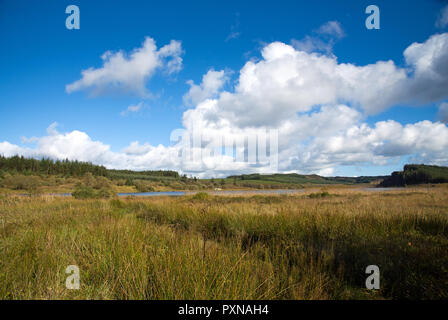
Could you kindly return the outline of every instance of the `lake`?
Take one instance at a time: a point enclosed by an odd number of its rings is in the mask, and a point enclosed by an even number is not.
[[[360,188],[355,190],[362,191],[380,192],[383,192],[388,191],[386,192],[392,191],[409,190],[408,188],[402,187],[392,187],[388,188],[380,187],[376,188],[372,187],[368,187],[364,188]]]
[[[209,191],[201,191],[213,195],[238,195],[255,194],[267,195],[288,194],[292,194],[303,193],[308,189],[274,189],[270,190],[231,190]],[[200,191],[165,191],[161,192],[144,192],[122,193],[116,194],[121,197],[132,196],[142,197],[165,196],[180,196],[193,195]],[[364,188],[355,188],[350,190],[360,191],[381,192],[387,192],[405,190],[410,190],[404,187],[386,188],[378,188],[366,187]],[[55,196],[71,196],[71,193],[51,193],[48,195]],[[21,195],[25,197],[25,194]]]
[[[291,190],[276,189],[272,190],[232,190],[210,191],[204,191],[213,195],[233,195],[256,194],[286,194],[303,193],[305,189]],[[118,193],[118,196],[177,196],[194,195],[197,191],[168,191],[164,192],[154,192],[132,193]]]

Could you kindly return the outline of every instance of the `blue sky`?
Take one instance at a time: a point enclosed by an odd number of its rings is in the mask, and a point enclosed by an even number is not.
[[[301,40],[308,36],[328,39],[316,30],[329,21],[336,21],[345,35],[336,38],[330,54],[339,62],[362,66],[392,59],[397,68],[408,68],[402,52],[413,43],[423,43],[433,35],[446,32],[446,26],[435,24],[447,4],[443,1],[371,1],[351,0],[331,1],[175,1],[171,2],[149,1],[17,1],[1,0],[0,5],[0,112],[2,120],[0,140],[23,149],[23,154],[30,154],[40,145],[23,144],[22,137],[43,137],[48,135],[47,128],[54,122],[58,123],[58,132],[67,133],[76,130],[86,133],[90,138],[110,147],[111,152],[119,153],[134,141],[144,144],[170,146],[170,134],[173,129],[184,127],[182,119],[185,112],[197,106],[185,103],[184,96],[190,89],[189,80],[200,85],[203,75],[210,70],[224,70],[228,79],[219,90],[233,92],[238,84],[240,71],[248,61],[260,61],[262,49],[270,43],[279,42],[290,45],[292,39]],[[129,92],[110,92],[93,96],[85,89],[67,93],[66,86],[80,79],[82,70],[103,67],[101,56],[107,51],[129,53],[142,46],[146,36],[154,39],[158,48],[169,44],[171,40],[180,41],[182,49],[182,65],[179,71],[171,74],[160,70],[144,81],[151,98]],[[402,125],[413,124],[426,120],[435,123],[446,96],[440,95],[435,99],[415,102],[393,103],[377,112],[362,112],[357,125],[361,122],[373,127],[380,121],[393,120]],[[322,173],[351,175],[370,174],[387,174],[397,169],[416,153],[426,159],[428,150],[418,150],[392,157],[385,163],[362,161],[338,161],[324,164],[330,169]],[[370,4],[378,5],[381,13],[381,30],[367,30],[365,26],[365,7]],[[72,3],[80,8],[80,30],[68,30],[65,26],[65,8]],[[281,171],[320,172],[317,164],[304,171],[300,166],[296,168],[286,165]],[[129,107],[141,103],[142,107],[136,112],[122,113]],[[445,155],[437,154],[438,163],[445,164]],[[104,158],[82,158],[96,162],[103,162]],[[41,150],[33,154],[53,156]],[[166,168],[176,169],[167,163]],[[153,168],[149,162],[145,168]]]

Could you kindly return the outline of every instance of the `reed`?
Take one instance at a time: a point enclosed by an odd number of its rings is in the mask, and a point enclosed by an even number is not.
[[[445,184],[434,188],[417,188],[396,192],[363,192],[348,188],[334,188],[297,195],[253,196],[200,196],[115,199],[79,199],[46,196],[20,197],[9,195],[0,198],[0,298],[5,299],[444,299],[448,298],[448,189]],[[371,291],[365,288],[365,267],[379,265],[381,276],[381,290]],[[67,265],[78,265],[82,284],[79,290],[70,290],[65,287]]]

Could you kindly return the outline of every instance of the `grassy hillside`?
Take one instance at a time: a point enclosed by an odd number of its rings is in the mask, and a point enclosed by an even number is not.
[[[390,177],[386,178],[379,186],[386,187],[399,187],[408,185],[425,184],[432,183],[430,184],[444,183],[448,183],[448,167],[437,166],[408,164],[404,166],[404,170],[399,172],[393,172]]]
[[[180,175],[175,171],[164,170],[150,171],[113,170],[104,167],[83,162],[65,160],[61,161],[28,159],[19,156],[8,158],[0,156],[0,189],[20,192],[25,191],[31,193],[66,192],[72,192],[81,187],[88,187],[102,191],[96,194],[111,194],[118,192],[140,192],[182,190],[209,190],[217,188],[226,189],[299,189],[307,186],[326,185],[337,185],[377,184],[383,181],[380,185],[386,187],[410,185],[424,183],[439,183],[448,182],[448,168],[443,167],[420,165],[406,165],[403,172],[395,172],[390,176],[352,177],[324,177],[317,175],[283,174],[254,174],[236,175],[225,178],[200,179]],[[85,189],[79,191],[85,194]]]
[[[193,177],[181,176],[178,172],[166,170],[148,171],[112,170],[104,167],[84,162],[64,160],[56,161],[49,159],[29,159],[17,156],[8,158],[0,156],[0,191],[21,193],[25,192],[29,193],[74,192],[79,195],[111,195],[117,192],[140,192],[182,190],[209,190],[217,188],[226,189],[298,189],[308,185],[321,185],[371,183],[383,177],[333,177],[329,178],[316,175],[282,174],[275,174],[265,175],[255,174],[235,176],[224,178],[198,179]]]
[[[316,184],[320,185],[329,184],[350,184],[369,183],[380,180],[386,178],[383,176],[359,177],[324,177],[317,175],[302,175],[294,173],[290,174],[269,174],[265,175],[257,174],[231,176],[226,179],[235,180],[241,182],[255,181],[261,183],[272,183],[295,184]]]
[[[114,170],[106,169],[105,167],[84,162],[65,160],[61,161],[48,159],[32,159],[16,156],[8,158],[0,156],[0,192],[33,193],[48,193],[55,192],[62,193],[79,191],[78,194],[88,194],[105,195],[120,192],[137,192],[179,190],[198,190],[214,188],[215,186],[200,182],[196,179],[190,179],[185,176],[180,176],[176,171],[146,171]]]

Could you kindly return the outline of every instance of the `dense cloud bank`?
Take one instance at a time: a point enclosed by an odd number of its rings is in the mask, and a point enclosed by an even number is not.
[[[251,132],[275,129],[278,133],[278,171],[283,172],[317,173],[331,175],[337,166],[352,165],[382,165],[405,156],[411,156],[418,162],[448,165],[448,147],[447,106],[443,102],[448,96],[448,33],[434,35],[422,43],[414,43],[404,50],[405,68],[400,68],[392,61],[381,61],[365,66],[339,62],[333,54],[310,52],[285,43],[274,42],[265,46],[258,61],[248,61],[241,69],[235,86],[230,92],[222,89],[229,80],[229,72],[210,69],[199,84],[189,81],[190,88],[184,97],[185,104],[193,107],[183,114],[183,125],[187,133],[198,131],[207,133],[208,141],[199,145],[200,150],[228,136],[244,136]],[[182,144],[152,146],[148,143],[133,142],[121,152],[112,152],[110,146],[89,137],[87,133],[76,131],[60,133],[51,125],[46,136],[32,139],[35,145],[31,147],[14,145],[6,141],[0,143],[0,153],[7,156],[21,154],[26,156],[76,159],[104,165],[109,168],[144,169],[168,169],[190,171],[183,165]],[[127,57],[121,52],[104,54],[102,68],[83,70],[81,79],[67,86],[67,92],[86,89],[98,94],[113,85],[119,85],[122,90],[147,95],[145,82],[158,68],[170,73],[179,71],[182,63],[180,42],[174,41],[158,50],[153,39],[147,38],[142,46]],[[404,125],[392,120],[378,122],[371,126],[364,122],[366,116],[380,113],[397,104],[420,106],[441,102],[437,122],[425,121]],[[232,156],[225,155],[208,159],[206,166],[191,173],[201,176],[229,175],[240,172],[267,172],[270,168],[259,164],[241,163],[232,165]],[[342,37],[342,32],[334,22],[326,32],[333,30],[338,37]]]

